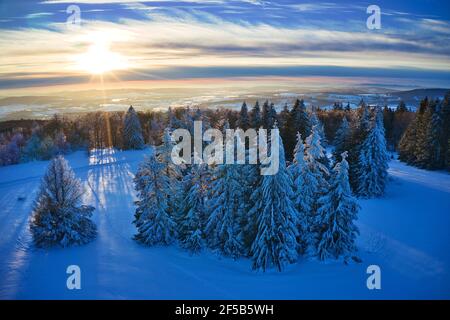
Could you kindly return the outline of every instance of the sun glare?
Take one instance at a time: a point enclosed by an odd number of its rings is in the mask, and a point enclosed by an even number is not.
[[[80,55],[77,59],[77,64],[78,68],[82,70],[91,74],[97,75],[117,70],[122,70],[127,68],[127,63],[125,58],[119,54],[111,51],[107,42],[99,41],[92,44],[86,53]]]

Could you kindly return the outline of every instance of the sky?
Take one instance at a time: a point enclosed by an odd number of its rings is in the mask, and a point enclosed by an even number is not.
[[[69,1],[65,0],[0,0],[0,91],[2,95],[37,88],[96,86],[107,83],[119,83],[122,88],[137,82],[158,83],[203,80],[217,82],[221,79],[256,79],[326,77],[335,79],[353,77],[363,82],[375,78],[390,81],[416,82],[429,87],[450,87],[450,2],[431,0],[364,1],[216,0],[142,1],[98,0]],[[366,20],[371,14],[366,12],[369,5],[377,5],[381,11],[381,29],[367,29]],[[73,15],[74,3],[80,10],[80,19]]]

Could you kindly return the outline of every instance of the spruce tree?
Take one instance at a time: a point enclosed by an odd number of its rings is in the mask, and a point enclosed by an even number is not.
[[[342,160],[335,165],[330,181],[330,187],[328,192],[320,198],[317,213],[318,236],[317,247],[317,255],[320,260],[324,260],[328,258],[338,258],[343,256],[346,261],[353,255],[356,250],[355,239],[359,232],[354,222],[357,218],[357,214],[359,207],[352,195],[348,179],[348,164],[346,158],[348,153],[344,152],[340,155]]]
[[[349,123],[344,115],[342,122],[339,128],[336,132],[336,134],[334,140],[334,144],[333,157],[335,162],[340,162],[341,160],[340,156],[342,152],[346,151],[350,149],[351,137],[351,131]]]
[[[257,217],[257,230],[255,239],[252,245],[251,252],[253,263],[253,269],[264,271],[274,265],[280,272],[286,264],[295,262],[297,258],[298,244],[296,238],[298,235],[297,224],[298,226],[298,213],[292,200],[293,195],[292,186],[292,179],[286,168],[283,144],[280,137],[279,159],[279,169],[277,173],[273,175],[264,175],[256,193],[261,196],[255,203],[254,207],[260,210]]]
[[[319,204],[318,203],[319,198],[327,192],[328,188],[328,182],[329,170],[321,161],[325,155],[325,151],[321,144],[321,140],[317,125],[312,128],[310,136],[306,139],[305,148],[305,159],[307,167],[305,173],[305,186],[302,191],[311,207],[306,217],[308,229],[306,234],[305,249],[308,256],[314,256],[317,239],[317,232],[318,230],[316,217]]]
[[[250,121],[248,113],[247,105],[244,101],[243,103],[239,114],[239,116],[236,126],[237,124],[237,127],[245,131],[246,130],[250,127]]]
[[[170,182],[164,171],[165,167],[162,163],[157,160],[153,152],[140,164],[134,180],[138,199],[135,203],[137,207],[136,210],[134,223],[138,231],[134,239],[143,244],[150,246],[159,244],[166,245],[170,244],[176,239],[176,225],[173,219],[168,212],[168,198],[167,196],[170,192]]]
[[[210,209],[210,214],[206,226],[206,230],[208,245],[212,248],[217,250],[226,256],[234,258],[241,256],[244,252],[240,228],[241,217],[244,215],[243,211],[245,208],[244,203],[244,199],[240,184],[238,166],[230,164],[223,164],[216,167],[212,187],[211,198],[208,204]]]
[[[43,178],[39,192],[34,204],[30,228],[35,244],[39,247],[61,246],[65,247],[73,245],[79,245],[87,243],[94,239],[96,235],[96,228],[94,223],[90,219],[94,210],[93,206],[81,205],[82,197],[84,193],[80,180],[76,179],[73,171],[62,156],[58,156],[51,161]]]
[[[286,156],[288,160],[292,159],[293,152],[296,142],[297,133],[300,133],[302,137],[306,137],[310,135],[311,131],[311,125],[309,117],[303,100],[297,99],[293,107],[290,111],[289,115],[286,121],[285,136]]]
[[[357,174],[358,180],[358,186],[357,193],[359,196],[368,198],[382,196],[384,193],[388,177],[388,171],[387,173],[389,157],[386,147],[386,143],[384,131],[382,111],[378,109],[376,114],[376,118],[369,133],[363,143],[361,149],[358,161],[358,170]]]
[[[143,139],[141,126],[138,115],[131,105],[126,114],[124,119],[123,136],[123,141],[125,149],[144,149],[144,139]]]
[[[254,106],[251,111],[250,116],[250,126],[256,130],[260,128],[262,125],[261,112],[260,108],[259,103],[257,100]]]
[[[200,164],[196,165],[192,165],[186,181],[187,186],[187,190],[183,200],[181,208],[182,212],[181,219],[179,220],[180,230],[179,234],[182,247],[183,247],[194,253],[200,252],[205,245],[205,239],[204,230],[208,213],[207,203],[208,195],[208,189],[210,184],[208,170],[206,164]]]
[[[305,159],[305,149],[300,132],[297,135],[297,144],[294,151],[293,163],[287,168],[292,177],[293,181],[293,202],[299,214],[298,225],[299,236],[298,236],[297,241],[299,245],[299,250],[301,254],[306,250],[309,244],[314,241],[310,238],[308,220],[314,207],[316,196],[317,179],[310,170],[310,167]]]

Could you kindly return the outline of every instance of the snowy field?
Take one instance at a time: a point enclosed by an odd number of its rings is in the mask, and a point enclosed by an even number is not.
[[[246,259],[234,260],[217,256],[207,252],[194,256],[176,247],[143,247],[131,239],[136,230],[132,224],[135,198],[133,174],[146,151],[109,152],[101,156],[88,157],[81,151],[67,157],[77,176],[82,179],[86,189],[85,203],[95,206],[94,218],[99,232],[95,241],[82,247],[44,250],[34,248],[28,226],[31,209],[40,181],[48,162],[35,162],[0,168],[0,298],[5,299],[205,299],[420,299],[450,298],[450,175],[442,172],[428,172],[407,166],[397,161],[391,161],[389,171],[391,179],[385,198],[360,201],[361,207],[358,224],[361,234],[358,240],[359,254],[363,263],[346,265],[341,262],[329,261],[325,263],[301,260],[296,264],[288,266],[284,272],[257,273],[252,271],[250,261]],[[381,290],[368,290],[366,286],[366,268],[373,263],[381,267]],[[81,290],[67,290],[66,285],[66,267],[73,264],[81,267]]]

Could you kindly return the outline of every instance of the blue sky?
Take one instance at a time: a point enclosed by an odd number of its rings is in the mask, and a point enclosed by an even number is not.
[[[86,0],[82,1],[48,0],[33,1],[0,0],[0,51],[0,89],[25,88],[30,86],[84,83],[101,73],[104,79],[137,80],[163,80],[200,78],[285,76],[290,77],[325,76],[348,77],[372,77],[428,79],[449,87],[450,77],[450,6],[449,1],[316,1],[210,0],[158,1]],[[367,7],[372,4],[379,5],[382,14],[380,30],[370,30],[366,28]],[[81,10],[81,27],[75,30],[66,27],[66,9],[70,4],[77,4]]]

